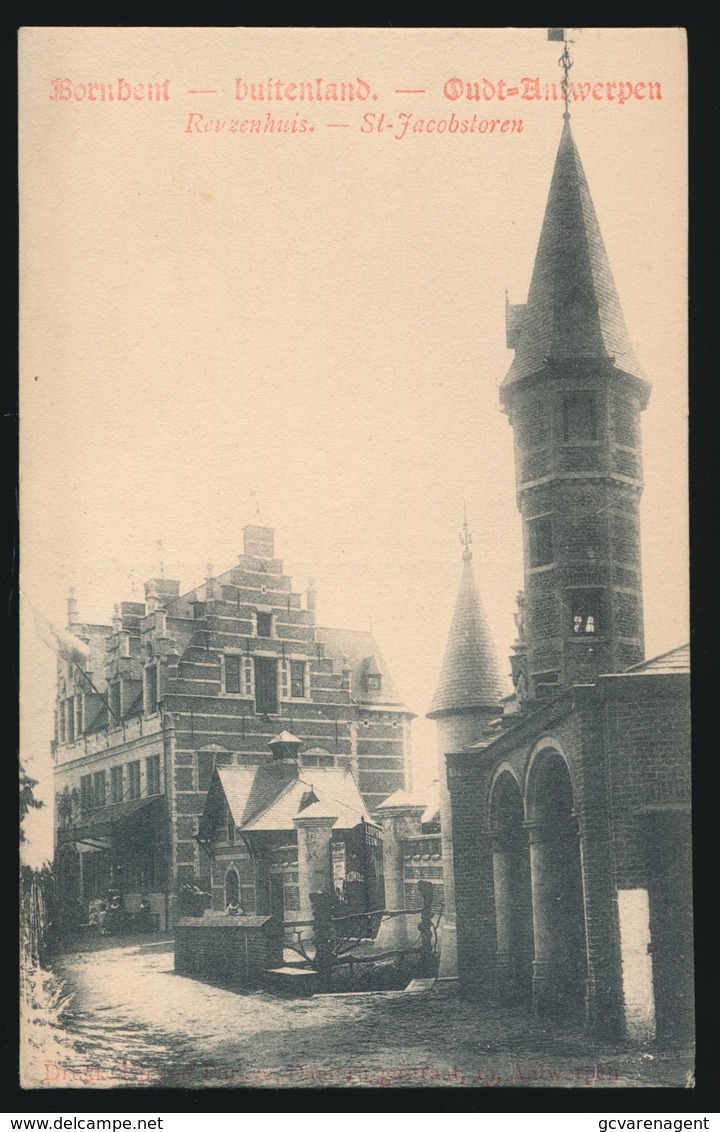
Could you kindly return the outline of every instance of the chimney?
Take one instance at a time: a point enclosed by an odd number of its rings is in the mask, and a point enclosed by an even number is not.
[[[74,586],[69,588],[69,593],[67,605],[68,617],[68,627],[71,629],[79,623],[78,604],[76,597],[76,591]]]
[[[215,568],[214,563],[208,561],[206,569],[206,601],[213,601],[217,596],[217,589],[215,575]]]
[[[285,729],[269,741],[268,745],[271,751],[274,760],[290,760],[297,763],[299,751],[302,741],[294,735]]]

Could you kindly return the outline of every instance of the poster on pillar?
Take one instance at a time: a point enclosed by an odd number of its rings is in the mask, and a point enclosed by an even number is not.
[[[678,1087],[694,1083],[688,628],[686,250],[687,37],[675,28],[151,28],[31,26],[20,30],[21,808],[23,815],[21,1077],[24,1089],[372,1087]]]

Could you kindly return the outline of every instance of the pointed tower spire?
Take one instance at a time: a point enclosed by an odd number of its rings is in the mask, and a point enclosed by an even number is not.
[[[518,695],[532,700],[557,694],[565,687],[594,680],[600,673],[624,671],[644,657],[639,507],[642,484],[640,414],[647,404],[650,390],[630,342],[600,230],[566,110],[526,306],[506,304],[507,344],[516,354],[500,390],[500,401],[512,424],[516,461],[517,503],[523,519],[526,649],[517,650],[512,669]]]
[[[472,540],[465,513],[461,538],[463,563],[460,583],[438,686],[427,717],[436,720],[439,762],[439,782],[444,898],[445,908],[440,933],[440,977],[457,977],[457,958],[451,806],[445,757],[448,752],[456,751],[481,738],[489,722],[498,715],[504,692],[495,651],[485,613],[476,585],[470,544]]]
[[[504,694],[496,654],[484,609],[477,589],[472,562],[472,553],[469,548],[471,539],[466,514],[461,539],[463,546],[463,568],[439,682],[428,714],[429,718],[480,708],[497,708]]]
[[[508,305],[508,345],[515,348],[515,357],[503,384],[503,389],[522,379],[538,373],[556,361],[573,362],[588,359],[607,359],[623,372],[641,379],[644,375],[630,341],[589,189],[567,115],[564,121],[526,306]]]

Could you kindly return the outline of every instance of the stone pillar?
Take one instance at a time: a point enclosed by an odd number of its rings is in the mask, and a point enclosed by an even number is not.
[[[529,825],[534,945],[533,980],[533,998],[537,1011],[543,1011],[547,1006],[553,1009],[566,1000],[577,973],[574,966],[577,962],[576,942],[572,937],[572,869],[579,857],[577,833],[574,822],[561,829],[544,822]]]
[[[164,930],[168,930],[175,922],[177,911],[176,873],[177,863],[177,807],[175,785],[175,764],[177,744],[176,737],[176,719],[172,712],[164,712],[162,717],[163,737],[163,752],[162,787],[165,794],[169,818],[169,835],[167,845],[167,858],[165,864],[166,874],[164,880],[164,886],[166,894]]]
[[[557,981],[560,973],[558,969],[557,909],[555,898],[555,873],[557,865],[555,848],[550,827],[544,824],[529,824],[530,859],[534,948],[533,973],[533,998],[536,1008],[540,1010],[557,999]]]
[[[300,903],[299,919],[312,919],[313,910],[310,898],[311,893],[333,893],[331,842],[331,831],[337,819],[336,815],[305,815],[301,813],[293,819],[297,831],[298,849],[298,876]],[[303,929],[303,938],[311,934],[311,929]]]
[[[512,962],[511,957],[513,946],[512,929],[511,862],[508,848],[501,839],[497,838],[493,841],[493,883],[495,903],[497,946],[496,976],[498,998],[505,1002],[510,996],[512,984]]]
[[[422,815],[426,807],[411,800],[394,803],[392,797],[379,806],[377,811],[381,822],[383,845],[383,864],[385,891],[385,907],[391,911],[405,908],[403,869],[403,839],[420,835],[422,826]],[[417,922],[413,916],[403,916],[382,920],[376,942],[379,950],[396,947],[401,948],[418,943]]]
[[[492,842],[493,856],[493,884],[497,946],[496,975],[498,1001],[510,1003],[521,1001],[529,994],[532,950],[532,931],[528,848],[525,839],[525,831],[521,829],[512,833],[496,834]]]

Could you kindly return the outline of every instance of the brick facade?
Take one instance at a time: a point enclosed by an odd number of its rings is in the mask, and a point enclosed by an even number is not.
[[[68,626],[86,653],[81,662],[59,662],[57,724],[53,749],[57,798],[58,852],[68,900],[87,909],[91,898],[105,895],[110,867],[127,893],[149,895],[154,911],[171,921],[175,894],[184,885],[211,891],[210,868],[195,839],[214,765],[258,765],[269,758],[268,741],[285,728],[299,736],[306,766],[330,754],[351,766],[369,813],[391,793],[410,784],[410,714],[401,703],[372,634],[317,626],[313,588],[305,597],[295,590],[274,553],[274,531],[248,525],[239,565],[216,578],[210,567],[205,584],[182,596],[178,582],[161,577],[146,583],[145,602],[124,602],[116,607],[112,625],[81,624],[72,598]],[[150,846],[141,837],[135,811],[156,796],[164,801]],[[93,868],[98,855],[106,856],[104,873]],[[94,824],[97,837],[87,845],[85,835]]]
[[[533,1001],[537,1011],[557,1018],[584,1011],[587,1024],[601,1038],[629,1037],[671,1044],[692,1041],[693,995],[690,791],[689,657],[685,647],[644,663],[639,511],[642,482],[640,417],[650,393],[628,337],[584,174],[566,116],[526,305],[508,305],[508,345],[516,354],[499,394],[513,428],[518,506],[523,521],[525,590],[516,617],[518,632],[511,660],[515,690],[498,719],[478,719],[474,736],[459,730],[456,748],[445,746],[457,918],[458,975],[465,986],[482,995],[512,1001]]]

